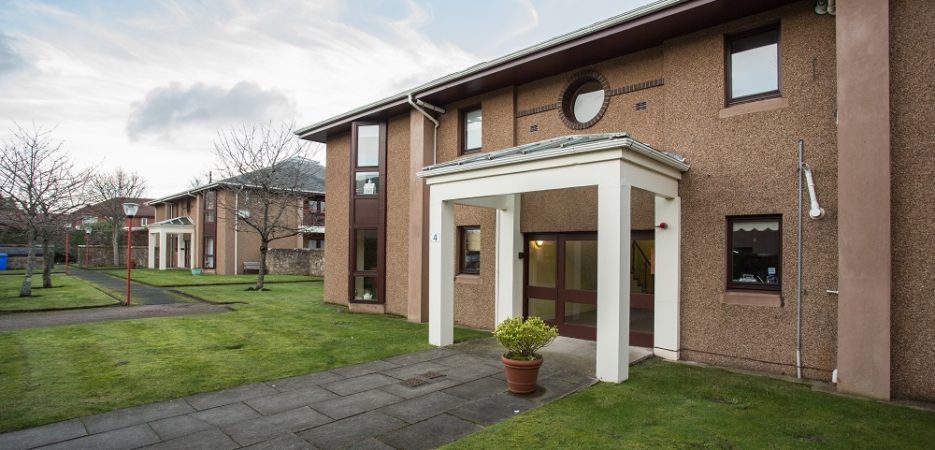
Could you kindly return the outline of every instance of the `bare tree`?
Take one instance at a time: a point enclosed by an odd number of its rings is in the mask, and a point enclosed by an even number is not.
[[[49,250],[44,254],[47,260],[54,259],[54,253],[51,249],[54,228],[62,224],[61,220],[81,205],[81,194],[90,175],[90,169],[77,171],[62,149],[62,142],[54,140],[52,136],[53,129],[34,128],[28,129],[15,124],[10,130],[10,137],[4,145],[0,161],[0,193],[15,206],[16,226],[26,234],[28,257],[26,272],[20,291],[20,297],[31,296],[32,279],[35,267],[35,243],[41,240]],[[48,283],[45,287],[51,287],[51,279],[49,275],[45,277]],[[48,262],[44,272],[50,273]]]
[[[294,136],[292,124],[282,124],[277,127],[270,124],[237,127],[220,133],[215,148],[219,178],[219,193],[229,192],[233,195],[217,195],[217,207],[238,222],[236,228],[256,233],[260,242],[260,262],[255,290],[263,290],[269,244],[275,240],[297,235],[303,223],[303,202],[309,194],[309,183],[315,179],[322,180],[322,166],[310,159],[308,144]]]
[[[208,171],[192,176],[189,181],[189,188],[195,189],[203,186],[212,183],[213,173],[210,171]]]
[[[109,173],[98,174],[91,179],[90,186],[91,196],[96,206],[95,214],[102,219],[110,228],[113,253],[113,265],[118,266],[120,262],[120,253],[119,249],[120,237],[120,231],[126,218],[122,203],[135,200],[141,197],[146,188],[146,182],[137,173],[124,171],[123,169],[118,168]]]

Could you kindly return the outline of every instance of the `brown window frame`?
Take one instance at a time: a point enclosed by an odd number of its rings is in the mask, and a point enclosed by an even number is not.
[[[467,132],[468,134],[466,119],[467,121],[467,114],[476,111],[481,111],[481,117],[483,117],[483,109],[481,104],[476,104],[468,107],[462,108],[459,111],[460,136],[459,149],[461,155],[471,154],[481,152],[483,151],[483,122],[481,126],[481,133],[482,137],[481,142],[481,146],[474,148],[467,148]]]
[[[478,269],[470,269],[465,267],[465,235],[468,230],[476,230],[481,233],[481,227],[478,225],[471,225],[467,226],[458,226],[458,274],[471,275],[480,275],[480,259],[478,262]],[[479,254],[478,258],[480,258]]]
[[[349,273],[347,297],[350,303],[385,303],[385,271],[386,235],[385,231],[386,201],[387,127],[385,122],[373,121],[359,121],[352,124],[349,156],[350,162],[350,179],[349,200],[350,204],[348,262]],[[356,271],[356,237],[358,229],[377,229],[377,270]],[[379,125],[378,152],[378,166],[357,166],[358,127],[371,125]],[[358,171],[363,172],[378,172],[379,182],[378,191],[374,194],[356,194],[356,175]],[[357,300],[355,294],[355,277],[375,278],[377,293],[376,298],[369,300]],[[360,218],[357,214],[359,207],[361,211]]]
[[[724,36],[724,57],[725,77],[724,81],[725,97],[725,106],[729,106],[739,104],[780,97],[782,96],[782,72],[781,68],[782,54],[782,40],[780,23],[779,22],[741,32],[728,34]],[[735,98],[731,97],[732,79],[732,68],[731,64],[732,44],[735,40],[775,31],[776,35],[777,57],[777,90],[753,94]]]
[[[735,215],[726,217],[726,273],[726,291],[742,291],[771,292],[779,293],[782,291],[783,281],[783,273],[782,269],[783,259],[783,222],[781,214],[766,214],[762,215]],[[778,245],[777,254],[778,260],[776,268],[778,281],[777,285],[757,284],[753,285],[733,282],[732,252],[733,248],[733,224],[735,220],[744,221],[751,221],[774,220],[778,221],[779,225],[777,247]]]

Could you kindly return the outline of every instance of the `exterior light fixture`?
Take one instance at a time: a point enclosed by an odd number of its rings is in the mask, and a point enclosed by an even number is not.
[[[126,290],[126,297],[125,306],[130,306],[131,290],[132,249],[132,220],[136,215],[140,206],[136,203],[129,202],[122,205],[127,218],[127,257],[126,261],[127,267]]]

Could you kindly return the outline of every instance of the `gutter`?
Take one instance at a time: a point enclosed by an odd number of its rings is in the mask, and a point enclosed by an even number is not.
[[[437,132],[439,125],[439,121],[425,111],[423,107],[437,112],[441,114],[445,114],[446,110],[442,108],[429,104],[421,100],[414,100],[413,95],[410,93],[407,98],[407,102],[411,106],[434,124],[433,147],[433,165],[437,163]]]

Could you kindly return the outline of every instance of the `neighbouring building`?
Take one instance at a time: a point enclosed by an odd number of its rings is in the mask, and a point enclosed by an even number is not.
[[[163,270],[177,268],[200,268],[208,273],[235,274],[258,270],[260,259],[260,241],[258,233],[242,223],[243,215],[259,213],[249,208],[252,187],[237,177],[211,183],[147,202],[155,208],[155,222],[148,225],[148,267]],[[305,175],[300,186],[289,185],[288,203],[295,203],[281,214],[281,227],[298,233],[270,242],[270,249],[323,248],[325,240],[325,191],[324,168],[315,161],[305,160],[298,167]]]
[[[839,1],[834,16],[812,1],[664,0],[436,80],[299,130],[301,138],[327,144],[326,167],[331,204],[326,224],[325,300],[365,312],[398,314],[429,325],[429,341],[437,346],[453,343],[453,324],[489,329],[508,316],[539,315],[556,324],[563,335],[597,340],[596,376],[609,382],[626,380],[628,345],[651,347],[657,356],[826,380],[837,374],[837,390],[871,397],[935,401],[935,250],[929,245],[935,219],[932,184],[935,111],[935,1]]]

